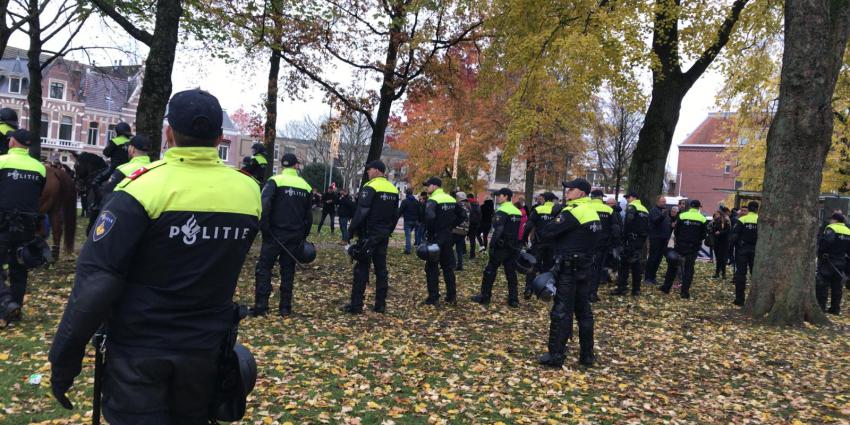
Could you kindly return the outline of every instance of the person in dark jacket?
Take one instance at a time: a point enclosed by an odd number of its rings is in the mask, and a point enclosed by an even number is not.
[[[628,202],[624,221],[623,234],[623,254],[618,275],[618,286],[612,295],[625,295],[628,291],[628,279],[631,272],[632,284],[631,294],[635,296],[640,294],[642,267],[642,252],[646,239],[648,224],[648,211],[642,204],[635,192],[630,192],[626,198]]]
[[[520,241],[519,236],[520,226],[522,217],[521,213],[511,201],[514,192],[507,188],[502,188],[497,192],[496,199],[499,205],[493,220],[493,227],[494,233],[489,245],[489,255],[488,262],[484,269],[480,293],[472,297],[473,302],[485,305],[490,303],[492,291],[499,267],[504,267],[504,271],[508,284],[508,306],[515,308],[519,306],[518,282],[516,272],[516,259],[519,252]]]
[[[472,193],[467,195],[467,199],[469,203],[470,210],[469,211],[469,229],[467,237],[468,237],[470,246],[469,253],[469,258],[473,260],[476,256],[476,242],[479,235],[481,223],[481,207]]]
[[[355,204],[348,190],[343,188],[337,201],[337,214],[339,222],[341,234],[341,239],[340,243],[344,245],[346,240],[350,239],[348,226],[354,214],[355,208]]]
[[[681,284],[681,298],[686,299],[690,298],[690,289],[693,279],[695,262],[707,232],[706,220],[700,211],[701,205],[699,200],[689,200],[689,209],[679,212],[675,228],[675,245],[674,249],[677,254],[678,260],[670,262],[665,277],[664,284],[658,289],[665,293],[670,293],[678,268],[682,271]]]
[[[281,275],[280,298],[278,312],[281,317],[291,316],[296,260],[293,256],[300,252],[312,225],[310,198],[311,187],[298,173],[295,167],[300,163],[294,154],[288,153],[281,158],[282,171],[268,180],[262,189],[262,214],[260,222],[263,238],[259,257],[255,267],[255,305],[251,312],[253,316],[265,316],[269,308],[268,301],[272,291],[272,272],[276,262],[280,264]]]
[[[119,122],[115,128],[116,136],[109,140],[103,150],[103,155],[110,159],[110,171],[106,178],[119,166],[129,161],[128,142],[133,136],[131,128],[129,124],[125,122]]]
[[[410,187],[405,190],[405,198],[401,203],[399,207],[398,216],[404,218],[403,231],[404,229],[405,243],[404,254],[410,254],[411,250],[411,245],[415,240],[415,233],[419,220],[419,204]],[[413,233],[413,241],[411,239],[411,233]]]
[[[523,237],[523,246],[531,244],[528,252],[538,261],[535,265],[526,275],[524,293],[524,299],[530,299],[532,295],[532,284],[538,273],[550,270],[554,264],[554,257],[551,242],[543,240],[540,235],[544,234],[546,226],[560,213],[560,209],[555,204],[556,196],[551,192],[547,192],[538,197],[542,202],[531,210],[528,219]]]
[[[426,238],[428,244],[438,244],[440,251],[438,261],[426,261],[425,267],[428,295],[423,304],[430,305],[438,305],[440,300],[439,283],[439,271],[442,269],[446,287],[445,303],[456,304],[455,254],[453,249],[454,241],[453,229],[465,219],[465,213],[455,199],[442,190],[442,181],[436,177],[431,177],[424,184],[429,195],[426,205]]]
[[[600,220],[600,228],[594,250],[593,266],[591,271],[590,284],[590,302],[599,302],[598,289],[602,279],[603,269],[608,256],[613,248],[618,248],[621,240],[620,234],[621,232],[620,217],[611,206],[607,205],[603,202],[604,194],[602,190],[591,190],[591,200],[588,205],[595,210]]]
[[[728,214],[729,210],[725,207],[721,207],[712,221],[709,227],[712,239],[712,243],[715,260],[715,272],[713,278],[726,278],[726,267],[728,259],[729,243],[729,237],[732,226]]]
[[[428,198],[428,193],[424,191],[419,194],[417,199],[418,201],[417,208],[418,206],[418,222],[415,233],[415,240],[414,244],[418,247],[422,243],[424,242],[425,238],[426,229],[425,222],[426,206]]]
[[[253,154],[248,164],[244,169],[257,180],[257,181],[262,187],[266,181],[266,173],[269,166],[268,154],[266,152],[265,146],[261,143],[254,143],[251,148]]]
[[[322,202],[322,214],[317,229],[317,234],[320,234],[323,225],[326,217],[330,217],[330,231],[332,235],[334,233],[337,198],[336,188],[332,185],[322,196],[321,200]]]
[[[207,424],[219,385],[219,359],[234,325],[234,294],[244,260],[258,232],[261,207],[260,190],[255,180],[222,163],[215,147],[222,134],[222,110],[216,98],[200,89],[176,93],[169,103],[165,134],[170,150],[143,173],[121,182],[105,205],[78,258],[74,285],[49,353],[52,395],[68,410],[74,407],[66,395],[79,373],[93,333],[108,320],[102,404],[104,417],[112,424]]]
[[[754,201],[750,201],[745,209],[741,208],[742,215],[738,218],[738,223],[733,227],[731,237],[731,244],[735,247],[736,263],[735,272],[732,279],[735,285],[735,296],[734,305],[743,306],[745,301],[746,284],[748,271],[752,270],[754,260],[755,250],[758,239],[758,214],[759,204]]]
[[[9,149],[10,136],[18,127],[18,119],[17,112],[13,109],[7,107],[5,108],[0,108],[0,155],[5,155]]]
[[[375,303],[372,311],[379,313],[386,313],[386,299],[389,287],[389,275],[386,263],[389,238],[396,226],[398,220],[397,209],[399,198],[398,189],[385,177],[386,165],[378,159],[365,165],[369,180],[363,187],[357,197],[355,214],[350,224],[350,233],[346,243],[350,246],[350,239],[356,236],[363,250],[371,254],[356,261],[350,303],[342,308],[349,314],[362,314],[365,291],[369,278],[370,265],[374,265],[374,270],[376,281]]]
[[[819,305],[823,311],[839,316],[843,286],[846,282],[847,259],[850,254],[850,229],[845,223],[845,217],[840,213],[834,213],[830,218],[829,223],[821,234],[818,245],[819,260],[817,265],[816,298]],[[827,299],[831,297],[829,309],[827,309]]]
[[[311,206],[314,208],[321,208],[322,206],[322,195],[315,189],[313,189],[312,193]]]
[[[115,187],[125,178],[131,175],[141,168],[149,166],[151,162],[148,152],[152,149],[152,142],[146,137],[140,134],[132,137],[127,144],[129,145],[128,152],[131,158],[128,162],[117,167],[111,176],[101,187],[101,192],[104,197],[112,193]]]
[[[666,209],[666,197],[662,195],[657,197],[656,204],[649,212],[649,223],[648,230],[649,250],[645,273],[644,282],[651,284],[656,284],[656,279],[657,271],[666,250],[672,231],[671,222],[671,218]]]
[[[481,224],[479,230],[479,236],[478,241],[481,246],[480,251],[486,250],[489,245],[488,240],[489,235],[492,229],[492,223],[495,212],[494,203],[492,199],[486,199],[481,206]]]
[[[454,240],[454,247],[456,255],[456,271],[463,271],[463,256],[466,255],[466,239],[469,233],[470,226],[469,222],[470,206],[466,193],[460,191],[455,193],[455,198],[458,204],[463,210],[463,221],[457,225],[455,227],[452,231]]]

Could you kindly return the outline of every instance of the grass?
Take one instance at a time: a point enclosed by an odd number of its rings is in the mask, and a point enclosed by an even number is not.
[[[594,305],[598,366],[587,370],[577,367],[577,341],[569,343],[568,365],[562,370],[540,369],[534,360],[546,347],[549,305],[536,300],[524,301],[519,309],[507,309],[505,279],[500,275],[490,307],[475,305],[467,299],[478,291],[485,257],[465,262],[466,269],[458,275],[459,305],[436,308],[419,305],[426,295],[423,265],[415,256],[402,255],[403,236],[397,235],[390,244],[391,289],[386,316],[372,313],[354,317],[341,313],[338,308],[348,302],[352,265],[334,239],[325,233],[312,238],[320,248],[318,261],[297,273],[293,317],[284,319],[274,316],[244,321],[239,339],[255,353],[260,370],[256,389],[251,396],[245,424],[325,423],[372,424],[477,423],[531,424],[546,423],[850,423],[850,321],[845,314],[826,327],[776,328],[753,324],[732,306],[732,284],[710,279],[711,264],[699,264],[690,302],[662,294],[648,286],[641,297],[613,298],[602,288],[603,301]],[[49,396],[47,351],[73,280],[73,259],[63,258],[52,268],[32,272],[24,322],[0,332],[0,423],[88,423],[91,409],[92,350],[70,395],[78,410],[64,412]],[[260,243],[255,244],[240,278],[236,300],[246,304],[253,303],[253,270]],[[33,373],[45,374],[41,385],[27,385],[26,378]],[[367,308],[372,304],[374,287],[367,289]]]

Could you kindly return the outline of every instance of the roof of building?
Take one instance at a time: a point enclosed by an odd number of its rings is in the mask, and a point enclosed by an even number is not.
[[[728,144],[733,135],[730,129],[732,122],[731,117],[731,113],[725,112],[719,113],[710,113],[702,123],[683,141],[681,145],[723,145]]]
[[[9,59],[13,60],[20,57],[23,61],[27,58],[28,50],[14,47],[8,45],[3,52],[2,59]],[[42,61],[45,61],[51,56],[46,54],[41,54],[40,56]]]
[[[127,103],[135,87],[135,81],[127,78],[124,78],[101,72],[93,67],[86,74],[82,83],[83,94],[86,107],[95,108],[115,112],[119,112]]]

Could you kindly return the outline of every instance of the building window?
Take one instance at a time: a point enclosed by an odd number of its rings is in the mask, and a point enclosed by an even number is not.
[[[275,161],[279,160],[279,155],[280,151],[279,146],[280,145],[276,144],[274,146],[274,159]]]
[[[59,131],[59,140],[72,140],[73,128],[73,118],[66,116],[62,116]]]
[[[295,148],[291,147],[284,146],[284,154],[294,154],[295,152]]]
[[[64,100],[65,88],[65,84],[62,82],[51,82],[50,87],[49,96],[51,99]]]
[[[20,94],[21,92],[21,88],[22,84],[21,78],[14,77],[10,77],[9,82],[9,93]]]
[[[501,154],[497,155],[496,163],[495,182],[498,183],[509,183],[510,179],[511,171],[511,161],[503,161],[503,158]]]
[[[220,144],[218,147],[218,153],[221,160],[228,161],[229,145]]]
[[[43,138],[47,138],[49,133],[49,116],[43,113],[42,114],[41,118],[40,133],[40,137]]]
[[[88,133],[87,144],[93,146],[97,145],[98,139],[99,127],[99,123],[92,121],[89,126]]]
[[[107,135],[107,141],[111,140],[112,139],[116,136],[115,129],[116,125],[115,124],[111,124],[108,126]]]
[[[728,174],[727,175],[731,173],[731,166],[729,163],[725,163],[724,166],[724,174]]]

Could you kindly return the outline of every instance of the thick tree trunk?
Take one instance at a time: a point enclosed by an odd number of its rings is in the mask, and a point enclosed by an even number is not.
[[[775,325],[792,325],[804,322],[822,323],[827,321],[816,303],[814,294],[817,220],[816,211],[823,166],[832,140],[834,122],[832,98],[850,32],[850,0],[786,0],[785,5],[785,26],[784,49],[778,108],[768,133],[764,185],[764,200],[759,221],[759,240],[757,245],[753,279],[745,308],[749,315]]]
[[[152,39],[149,45],[150,49],[145,64],[144,78],[139,101],[136,118],[136,132],[147,136],[154,140],[161,140],[163,119],[172,90],[172,83],[171,78],[178,39],[179,20],[183,12],[181,0],[157,0],[155,25]],[[155,158],[159,156],[160,147],[158,143],[152,156]]]
[[[536,170],[535,163],[530,159],[526,161],[526,165],[525,188],[524,186],[525,194],[525,204],[529,206],[533,204],[534,198],[534,190],[536,175]]]
[[[274,153],[276,134],[277,110],[278,84],[281,56],[281,50],[278,48],[271,48],[269,75],[266,99],[265,103],[266,115],[266,121],[264,127],[264,145],[272,161],[274,161]],[[266,176],[267,178],[273,173],[273,165],[266,168]]]
[[[682,102],[689,86],[679,78],[671,76],[666,79],[656,81],[653,88],[651,101],[646,113],[644,123],[640,131],[638,140],[629,169],[628,191],[635,191],[646,206],[654,204],[650,201],[662,192],[667,154],[671,146],[676,125],[677,125]]]
[[[29,149],[30,155],[36,159],[40,160],[41,150],[41,121],[43,100],[42,73],[40,59],[42,49],[41,32],[38,0],[29,0],[28,5],[29,34],[29,48],[27,54],[28,62],[29,86],[27,95],[27,99],[29,108],[29,128],[34,139]]]

